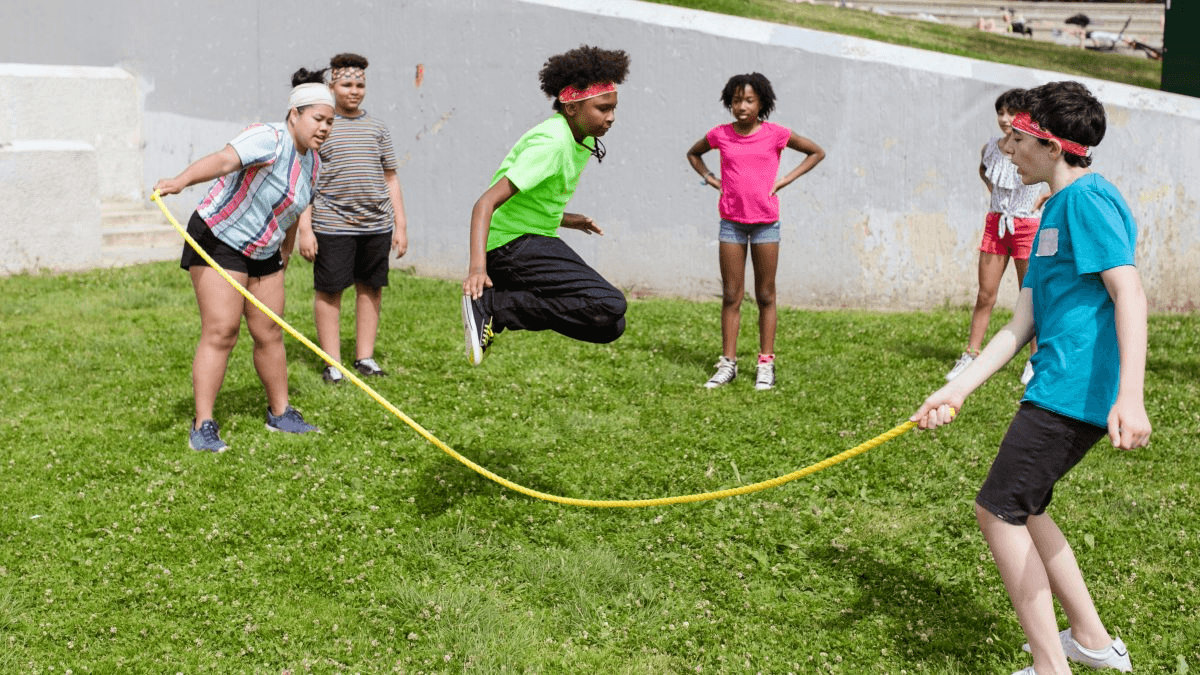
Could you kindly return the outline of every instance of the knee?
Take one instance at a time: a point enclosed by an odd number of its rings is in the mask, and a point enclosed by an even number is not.
[[[229,327],[206,328],[202,330],[201,339],[201,343],[211,349],[228,352],[233,350],[238,340],[240,329],[240,324]]]
[[[733,308],[734,309],[739,308],[743,300],[744,290],[740,288],[734,289],[727,287],[723,288],[722,299],[722,306],[727,309]]]
[[[989,309],[995,306],[997,298],[997,293],[995,290],[991,290],[980,288],[977,295],[976,306],[977,309]]]
[[[622,336],[625,330],[626,324],[626,319],[622,316],[615,322],[604,330],[595,335],[592,341],[597,344],[605,344],[613,342]]]
[[[760,310],[767,309],[774,307],[776,303],[776,297],[775,290],[773,287],[768,289],[761,289],[756,292],[756,303]]]
[[[272,322],[270,325],[260,327],[256,330],[252,331],[252,336],[256,350],[278,344],[282,344],[282,329],[277,325]]]
[[[624,325],[624,316],[627,310],[627,301],[623,294],[617,293],[617,294],[604,297],[598,307],[598,311],[601,316],[609,318],[607,323],[614,323],[621,322],[622,326]]]

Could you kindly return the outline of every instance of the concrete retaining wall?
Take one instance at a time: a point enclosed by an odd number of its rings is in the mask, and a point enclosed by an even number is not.
[[[0,63],[0,140],[60,140],[85,142],[95,149],[99,170],[99,189],[103,200],[141,200],[143,178],[141,124],[141,103],[135,77],[124,69],[108,67],[50,66],[8,63]]]
[[[976,254],[987,197],[976,170],[981,145],[996,132],[992,103],[998,93],[1013,86],[1029,87],[1066,76],[913,50],[847,37],[628,0],[412,0],[406,3],[301,1],[284,14],[262,0],[164,4],[152,14],[132,0],[117,0],[102,7],[77,0],[6,3],[0,23],[0,60],[123,66],[139,74],[146,92],[144,122],[146,145],[144,186],[217,149],[248,122],[282,119],[290,74],[297,66],[319,66],[338,51],[360,51],[372,59],[366,108],[393,129],[410,222],[410,252],[401,263],[423,273],[457,279],[465,273],[469,209],[518,135],[551,113],[548,101],[538,92],[536,74],[547,56],[584,43],[623,48],[634,57],[603,164],[588,167],[571,209],[593,216],[606,230],[606,237],[563,236],[604,274],[628,290],[707,298],[718,295],[716,192],[701,186],[683,154],[708,128],[729,119],[717,96],[730,74],[759,70],[772,78],[779,101],[773,119],[824,145],[829,159],[782,193],[784,230],[778,290],[782,302],[800,306],[914,308],[973,300]],[[1123,189],[1142,226],[1139,263],[1155,309],[1193,308],[1200,299],[1200,157],[1200,100],[1085,79],[1109,109],[1109,134],[1097,152],[1096,168]],[[170,204],[184,218],[201,195],[196,190]],[[1002,302],[1012,302],[1015,283],[1006,280]],[[788,152],[783,171],[800,160]]]
[[[44,269],[64,270],[89,268],[98,262],[101,242],[97,153],[91,146],[75,141],[16,141],[0,145],[0,204],[5,205],[0,211],[0,275]],[[30,195],[39,195],[45,198],[31,199]]]

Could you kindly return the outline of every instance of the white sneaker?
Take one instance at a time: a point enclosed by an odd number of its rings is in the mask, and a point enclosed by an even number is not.
[[[761,363],[757,364],[757,373],[755,385],[755,390],[767,390],[772,389],[775,385],[775,376],[774,361],[767,363]]]
[[[1068,628],[1058,634],[1064,653],[1068,660],[1083,664],[1096,669],[1112,668],[1122,672],[1132,672],[1131,662],[1128,650],[1121,639],[1117,638],[1104,650],[1091,650],[1084,647],[1074,640],[1071,634],[1072,629]],[[1030,645],[1026,643],[1021,648],[1027,652],[1031,651]]]
[[[965,351],[956,362],[950,371],[945,376],[946,381],[951,381],[959,375],[974,361],[976,357]]]
[[[727,384],[735,378],[737,374],[737,366],[736,361],[729,359],[722,355],[715,365],[716,369],[716,373],[706,382],[704,386],[711,389],[719,387]]]
[[[1021,385],[1028,385],[1034,375],[1033,367],[1031,361],[1027,361],[1020,379]]]

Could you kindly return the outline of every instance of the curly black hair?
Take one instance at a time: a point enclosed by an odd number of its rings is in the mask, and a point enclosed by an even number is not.
[[[293,74],[291,80],[291,86],[294,87],[304,84],[311,83],[324,83],[324,75],[327,69],[322,69],[314,71],[310,71],[302,67]]]
[[[995,100],[995,110],[997,115],[1006,109],[1010,112],[1015,113],[1028,111],[1028,105],[1026,99],[1026,89],[1015,88],[1004,92]]]
[[[630,58],[624,50],[608,50],[586,45],[577,48],[549,58],[539,73],[539,77],[542,91],[553,100],[553,110],[562,111],[562,103],[557,99],[560,91],[569,85],[580,90],[585,89],[594,84],[610,82],[621,85],[628,73]]]
[[[1030,116],[1042,128],[1059,137],[1090,147],[1096,146],[1103,140],[1106,130],[1106,116],[1104,107],[1083,84],[1073,81],[1050,82],[1027,91]],[[1078,167],[1089,167],[1093,161],[1090,156],[1082,157],[1064,152],[1064,158],[1068,165]],[[1050,142],[1038,138],[1043,145]]]
[[[731,110],[734,95],[743,90],[745,86],[750,86],[760,99],[760,109],[758,118],[761,122],[767,120],[775,105],[775,95],[768,79],[760,73],[753,73],[736,75],[730,78],[723,90],[721,96],[721,101],[726,108]]]
[[[369,63],[367,58],[358,54],[352,53],[341,53],[331,57],[329,64],[331,68],[345,68],[347,67],[365,69],[368,67]]]

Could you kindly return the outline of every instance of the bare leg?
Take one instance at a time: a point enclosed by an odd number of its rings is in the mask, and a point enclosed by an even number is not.
[[[1008,263],[1009,256],[980,252],[979,256],[978,275],[979,287],[970,327],[968,351],[976,355],[982,347],[996,299],[1001,279]]]
[[[1060,602],[1068,618],[1074,639],[1086,648],[1100,650],[1107,648],[1112,640],[1099,616],[1069,544],[1054,521],[1047,515],[1029,517],[1027,527],[1048,577],[1053,594]]]
[[[1034,660],[1034,667],[1038,675],[1070,675],[1070,670],[1059,639],[1050,581],[1029,528],[1004,522],[977,504],[975,508],[977,520],[988,544],[1022,628],[1029,642]]]
[[[270,409],[274,415],[282,415],[288,404],[288,380],[286,356],[281,328],[265,314],[247,300],[244,309],[247,325],[254,341],[254,364],[265,389]],[[246,288],[267,307],[282,317],[284,310],[284,273],[280,271],[264,277],[250,279]]]
[[[376,288],[356,282],[356,359],[370,358],[374,355],[378,326],[380,321],[381,309],[382,288]]]
[[[237,341],[241,323],[243,299],[239,292],[226,282],[214,268],[197,264],[189,269],[199,308],[201,320],[201,334],[194,358],[192,374],[196,425],[205,420],[212,419],[215,400],[224,380],[229,357]],[[247,281],[247,275],[231,272],[231,276],[244,286]]]
[[[336,361],[340,362],[340,311],[342,299],[342,293],[329,293],[321,291],[316,291],[314,301],[314,316],[318,338],[321,348]]]
[[[721,242],[719,246],[719,259],[723,288],[721,322],[723,355],[728,359],[736,360],[737,339],[740,328],[740,308],[744,295],[745,268],[747,251],[746,245]]]
[[[1014,258],[1013,261],[1018,280],[1018,291],[1023,285],[1023,280],[1029,264],[1027,259],[1023,260]],[[1030,341],[1030,351],[1031,355],[1037,352],[1036,336]]]
[[[779,250],[779,243],[772,243],[751,245],[751,256],[755,279],[755,296],[759,311],[760,354],[773,354],[777,325],[776,284],[775,285]]]

